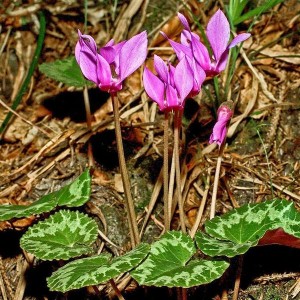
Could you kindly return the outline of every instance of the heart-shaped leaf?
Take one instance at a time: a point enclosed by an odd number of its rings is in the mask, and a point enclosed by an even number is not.
[[[26,217],[51,211],[53,209],[58,205],[60,206],[77,207],[82,205],[88,201],[90,196],[91,190],[91,179],[88,168],[77,178],[71,183],[65,186],[61,189],[57,191],[53,192],[42,197],[38,200],[27,206],[23,205],[0,205],[0,221],[4,221],[12,219]]]
[[[39,66],[39,70],[47,76],[55,80],[63,83],[69,86],[82,87],[86,84],[91,85],[91,83],[87,82],[84,78],[80,69],[76,61],[74,55],[65,59],[44,63]]]
[[[137,280],[139,284],[146,285],[164,286],[171,287],[184,287],[186,288],[203,284],[208,283],[220,277],[225,271],[229,265],[227,262],[220,260],[191,260],[196,251],[196,249],[193,241],[189,236],[177,231],[172,231],[163,235],[160,239],[151,246],[150,254],[143,263],[130,273],[133,278]]]
[[[297,238],[300,238],[300,213],[296,211],[292,201],[278,199],[256,204],[249,204],[233,210],[219,217],[217,217],[205,223],[205,229],[206,233],[197,233],[195,238],[198,246],[205,254],[212,256],[220,256],[224,255],[230,257],[245,253],[249,248],[257,245],[260,240],[268,231],[282,228],[284,232]],[[280,238],[275,242],[280,244]]]
[[[95,221],[84,214],[77,212],[79,211],[73,212],[65,210],[61,210],[45,220],[40,222],[29,228],[27,232],[21,238],[20,244],[23,249],[33,254],[38,258],[45,260],[64,259],[64,260],[84,254],[93,252],[92,245],[96,241],[98,228]]]
[[[77,289],[85,286],[96,285],[107,281],[125,272],[129,271],[136,266],[145,258],[149,251],[150,246],[144,243],[122,256],[117,257],[110,260],[110,256],[106,254],[102,254],[98,256],[90,257],[77,260],[67,264],[52,274],[47,280],[50,290],[65,292],[73,289]]]
[[[62,206],[73,207],[77,207],[81,206],[87,202],[89,200],[91,192],[91,179],[90,174],[88,169],[87,169],[74,181],[70,184],[64,187],[58,191],[56,196],[57,198],[57,205]]]

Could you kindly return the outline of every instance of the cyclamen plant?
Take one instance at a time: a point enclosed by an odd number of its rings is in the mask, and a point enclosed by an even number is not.
[[[169,63],[166,65],[160,57],[154,54],[154,67],[158,75],[154,75],[147,67],[145,67],[143,77],[144,86],[145,90],[149,97],[155,101],[158,105],[160,110],[162,111],[179,110],[183,110],[185,100],[191,91],[193,87],[193,80],[194,78],[192,70],[185,56],[175,68]]]
[[[129,40],[115,44],[114,40],[110,40],[106,45],[98,50],[95,40],[90,35],[84,35],[78,30],[79,41],[77,43],[75,49],[75,56],[83,74],[87,79],[94,82],[101,90],[115,93],[121,90],[123,81],[143,64],[147,55],[147,33],[145,31],[133,37]]]
[[[226,103],[221,104],[217,112],[217,121],[213,128],[213,131],[210,137],[209,142],[210,144],[215,143],[217,143],[219,147],[225,142],[227,131],[227,126],[233,114],[232,108],[228,105],[232,106],[231,102],[227,101]]]
[[[195,67],[196,65],[195,71],[201,68],[206,72],[206,76],[215,76],[225,69],[230,48],[235,46],[249,38],[252,34],[248,33],[244,33],[237,35],[229,44],[230,36],[230,28],[228,20],[222,11],[218,10],[211,18],[207,26],[206,36],[214,55],[210,56],[209,51],[201,41],[199,36],[191,31],[190,27],[186,18],[180,13],[177,14],[184,28],[181,35],[181,44],[168,39],[176,54],[180,61],[185,54],[190,60],[194,61]]]
[[[93,81],[101,90],[108,91],[111,95],[113,105],[115,129],[120,169],[125,193],[126,207],[129,223],[130,232],[132,247],[134,248],[140,241],[133,201],[131,191],[131,187],[127,170],[126,165],[122,140],[118,102],[116,93],[122,89],[122,82],[142,65],[146,58],[147,54],[147,35],[146,31],[139,34],[126,41],[115,44],[114,40],[110,40],[106,45],[98,50],[95,40],[91,36],[82,34],[78,30],[79,39],[75,48],[75,56],[83,74],[87,79]]]
[[[0,205],[0,221],[14,221],[19,218],[37,215],[41,217],[55,210],[61,209],[50,217],[33,225],[23,236],[20,242],[22,249],[33,254],[41,260],[73,260],[57,270],[47,280],[50,290],[63,292],[92,285],[96,286],[109,280],[119,299],[124,299],[112,279],[127,272],[141,285],[149,285],[187,288],[209,283],[222,275],[228,267],[230,258],[244,253],[250,248],[260,244],[277,243],[299,248],[300,234],[300,214],[290,201],[275,199],[261,203],[248,204],[206,222],[204,232],[199,232],[193,237],[178,231],[167,232],[151,245],[141,243],[132,250],[123,255],[112,258],[107,252],[89,257],[79,258],[83,255],[93,253],[98,231],[98,226],[95,220],[80,212],[69,211],[61,208],[82,206],[89,200],[91,191],[91,179],[88,169],[73,182],[56,191],[44,196],[26,207],[19,205]],[[180,178],[178,147],[178,138],[179,122],[186,98],[199,92],[206,76],[214,76],[224,70],[228,57],[229,49],[247,38],[249,34],[240,34],[229,43],[229,27],[227,19],[220,10],[211,19],[207,27],[207,36],[213,51],[212,57],[195,33],[191,32],[188,22],[182,14],[177,14],[184,28],[181,38],[181,44],[170,40],[179,60],[176,67],[164,62],[160,57],[154,56],[155,75],[146,67],[143,76],[145,91],[155,101],[167,117],[171,110],[175,114],[174,143],[174,150],[177,157],[176,174]],[[116,44],[112,40],[99,50],[93,38],[80,32],[75,52],[76,59],[85,77],[96,83],[100,89],[110,92],[113,99],[118,147],[120,148],[119,113],[115,95],[121,90],[125,79],[142,65],[147,55],[147,36],[145,32],[139,34],[129,40]],[[219,163],[226,138],[227,126],[233,114],[232,101],[222,103],[217,113],[218,118],[209,141],[219,146]],[[131,195],[126,191],[128,213],[133,247],[139,242],[136,233],[135,215],[130,211],[132,203]],[[125,163],[124,158],[119,152],[124,185],[128,189],[127,179],[123,168]],[[165,224],[166,230],[170,225],[170,213],[168,210],[164,217],[168,220]],[[200,249],[209,259],[202,259],[196,254]],[[216,196],[217,183],[215,184],[212,199]],[[187,298],[186,289],[182,294],[182,300]],[[180,213],[182,218],[182,204],[179,198]],[[218,179],[218,164],[214,179]],[[184,224],[181,219],[181,226],[184,231]],[[229,259],[223,261],[224,256]]]

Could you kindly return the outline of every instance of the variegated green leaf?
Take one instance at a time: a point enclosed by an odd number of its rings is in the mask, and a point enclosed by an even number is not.
[[[45,220],[40,222],[29,228],[27,232],[22,236],[20,244],[23,249],[33,254],[38,258],[45,260],[62,259],[67,259],[92,252],[92,245],[95,241],[97,237],[97,225],[95,221],[84,214],[77,211],[73,212],[65,210],[61,210]]]
[[[23,205],[0,205],[0,221],[4,221],[9,220],[14,218],[14,219],[26,217],[36,214],[40,214],[46,212],[48,212],[55,208],[57,204],[57,200],[55,196],[55,192],[44,196],[38,200],[27,206]]]
[[[198,232],[195,237],[198,247],[206,254],[212,256],[219,256],[224,255],[230,257],[245,253],[251,247],[255,246],[268,230],[272,230],[282,228],[285,232],[300,239],[300,213],[296,211],[293,202],[285,200],[276,200],[255,204],[249,204],[233,210],[224,215],[217,217],[205,223],[205,228],[206,234]]]
[[[192,239],[188,236],[180,232],[172,231],[163,235],[160,240],[154,243],[151,247],[150,253],[144,262],[131,272],[132,277],[137,280],[139,284],[146,285],[164,286],[171,287],[190,287],[208,283],[220,277],[228,267],[228,263],[221,260],[217,261],[211,260],[190,260],[196,251],[196,249]]]
[[[76,61],[74,55],[65,59],[58,60],[51,62],[44,63],[39,66],[39,70],[43,73],[49,77],[53,79],[61,82],[69,86],[84,87],[86,84],[91,85],[91,83],[86,81],[83,76],[79,66]]]
[[[80,259],[67,264],[52,274],[47,280],[50,290],[65,292],[73,289],[77,289],[85,286],[96,285],[107,281],[125,272],[129,271],[140,263],[145,258],[149,251],[150,246],[147,244],[141,244],[133,250],[122,256],[117,257],[110,260],[108,255],[104,254],[97,256]]]
[[[82,205],[88,201],[90,196],[91,190],[91,179],[88,168],[87,170],[82,173],[75,181],[59,190],[57,194],[57,204],[60,206],[74,207],[78,207]]]
[[[64,205],[70,207],[77,207],[82,205],[88,201],[90,196],[91,190],[91,178],[88,170],[86,170],[73,182],[67,185],[61,189],[57,191],[51,193],[42,197],[38,200],[27,206],[23,205],[0,205],[0,221],[4,221],[17,218],[21,218],[43,213],[48,212],[55,208],[57,205],[62,206]]]

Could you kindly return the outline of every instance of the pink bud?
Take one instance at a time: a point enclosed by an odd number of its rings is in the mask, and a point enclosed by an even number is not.
[[[214,125],[212,134],[211,134],[209,142],[210,144],[215,142],[216,143],[220,146],[225,141],[227,132],[227,125],[231,118],[233,114],[233,112],[231,108],[232,106],[232,101],[227,101],[220,106],[217,112],[218,117],[217,120],[216,124]]]

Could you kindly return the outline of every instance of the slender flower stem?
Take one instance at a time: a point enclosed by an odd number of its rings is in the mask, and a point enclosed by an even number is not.
[[[90,107],[90,103],[89,98],[87,85],[85,85],[83,92],[84,103],[85,107],[86,117],[87,126],[90,131],[92,131],[92,125],[91,127],[92,119]],[[90,167],[94,166],[94,159],[93,154],[91,141],[89,141],[88,144],[88,155],[89,165]]]
[[[129,178],[127,170],[122,139],[120,121],[120,117],[117,97],[113,92],[111,95],[113,105],[114,117],[115,129],[117,148],[119,161],[119,165],[124,189],[125,197],[125,204],[127,212],[127,216],[129,221],[129,225],[131,240],[132,248],[134,248],[140,241],[138,229],[134,207],[133,199],[131,194],[131,190]]]
[[[179,111],[175,111],[174,114],[174,141],[175,161],[176,182],[176,183],[178,195],[178,203],[180,219],[180,223],[182,232],[186,233],[186,229],[184,217],[183,203],[182,199],[181,186],[181,177],[180,166],[179,145],[179,134],[181,123],[181,112]]]
[[[225,140],[221,145],[219,151],[217,161],[216,169],[215,173],[213,189],[212,198],[210,215],[210,219],[214,218],[216,209],[216,202],[218,186],[220,173],[222,159],[224,147],[225,147]]]
[[[168,194],[168,209],[170,213],[170,225],[171,223],[175,209],[175,205],[176,205],[173,200],[174,185],[175,179],[175,151],[173,147],[173,149],[170,172],[169,177]]]
[[[168,200],[168,149],[168,139],[169,119],[169,112],[165,112],[164,125],[164,143],[163,164],[163,178],[164,192],[163,196],[164,202],[164,221],[165,231],[171,230],[170,229],[170,220],[171,214],[169,209]]]

